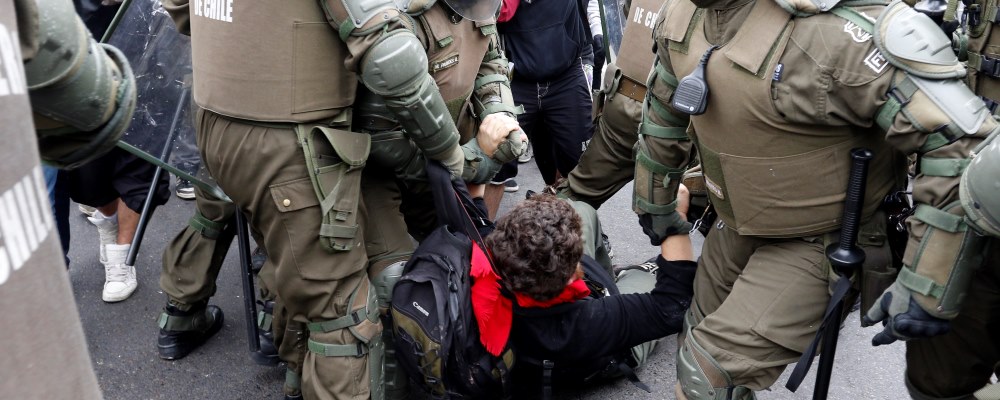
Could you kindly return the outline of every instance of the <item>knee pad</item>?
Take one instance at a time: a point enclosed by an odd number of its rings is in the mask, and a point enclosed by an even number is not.
[[[306,325],[310,333],[307,343],[308,351],[320,357],[367,357],[370,389],[370,399],[375,400],[385,400],[384,367],[385,345],[382,338],[382,326],[379,316],[376,291],[368,279],[362,279],[349,298],[347,315],[333,320],[311,322]],[[332,336],[327,333],[346,330],[356,339],[356,343],[326,343]]]
[[[386,266],[377,275],[372,277],[372,284],[374,287],[379,308],[383,313],[390,307],[393,287],[399,280],[403,273],[403,268],[408,260],[404,259],[392,263]]]
[[[383,323],[382,340],[385,346],[384,359],[384,382],[386,399],[405,399],[408,395],[408,378],[404,371],[398,364],[395,354],[393,331],[388,311],[391,302],[393,286],[398,282],[402,275],[406,260],[399,260],[388,265],[372,279],[375,290],[379,308],[383,315]]]
[[[685,327],[683,341],[679,337],[680,347],[677,354],[677,378],[683,392],[688,400],[755,400],[756,398],[752,390],[743,386],[735,386],[729,375],[705,349],[697,343],[691,333],[693,326],[689,326],[689,321],[693,322],[693,315],[689,312],[685,320]]]

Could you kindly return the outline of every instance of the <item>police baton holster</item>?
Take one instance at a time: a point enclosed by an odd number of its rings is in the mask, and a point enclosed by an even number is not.
[[[865,260],[864,250],[858,246],[857,242],[869,163],[874,155],[870,150],[863,148],[851,149],[851,167],[844,207],[839,242],[830,245],[826,250],[826,255],[832,268],[840,277],[836,283],[821,324],[812,342],[803,354],[786,384],[786,388],[793,392],[797,390],[807,373],[818,350],[818,346],[822,341],[822,348],[813,396],[813,400],[826,400],[828,392],[843,313],[844,300],[852,285],[851,278],[861,267]]]

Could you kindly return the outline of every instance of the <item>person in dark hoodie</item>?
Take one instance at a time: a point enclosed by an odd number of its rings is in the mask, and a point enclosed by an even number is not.
[[[513,314],[508,343],[518,360],[512,370],[513,386],[520,396],[536,397],[544,392],[559,391],[596,378],[620,375],[613,360],[633,368],[642,365],[657,340],[680,331],[684,314],[690,303],[696,265],[689,235],[673,235],[661,244],[661,255],[652,262],[620,269],[615,280],[622,294],[594,298],[583,279],[582,263],[593,263],[593,259],[584,256],[583,222],[569,202],[550,195],[539,195],[529,199],[498,220],[495,231],[484,240],[491,252],[503,296]],[[551,369],[551,381],[543,381],[544,369]],[[482,332],[484,338],[488,339],[496,332]]]
[[[516,4],[506,1],[502,18],[511,18],[496,25],[503,38],[508,60],[513,64],[511,86],[514,103],[524,108],[524,112],[518,116],[518,121],[532,143],[535,160],[546,185],[554,184],[558,176],[566,177],[577,164],[585,146],[593,134],[591,89],[584,69],[593,68],[594,60],[592,37],[586,15],[587,0],[523,0]],[[517,184],[507,184],[507,180],[517,175],[517,163],[507,163],[493,179],[493,184],[506,184],[509,192],[515,190]]]

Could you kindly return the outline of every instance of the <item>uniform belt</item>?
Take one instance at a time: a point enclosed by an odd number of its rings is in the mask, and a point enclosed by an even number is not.
[[[621,94],[640,103],[644,102],[647,89],[644,84],[638,82],[633,80],[626,75],[622,75],[618,85],[617,93]]]

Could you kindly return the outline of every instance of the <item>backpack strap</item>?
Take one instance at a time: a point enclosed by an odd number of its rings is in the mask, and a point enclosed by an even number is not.
[[[542,360],[542,400],[550,400],[552,397],[552,373],[555,366],[554,362],[550,360]]]
[[[615,360],[617,361],[612,361],[616,364],[619,371],[631,383],[636,387],[645,391],[648,393],[652,393],[648,385],[641,381],[638,377],[633,368],[625,362],[620,360]]]
[[[619,295],[621,294],[613,279],[599,263],[588,255],[584,255],[581,260],[586,278],[598,283],[606,289],[609,295]]]

